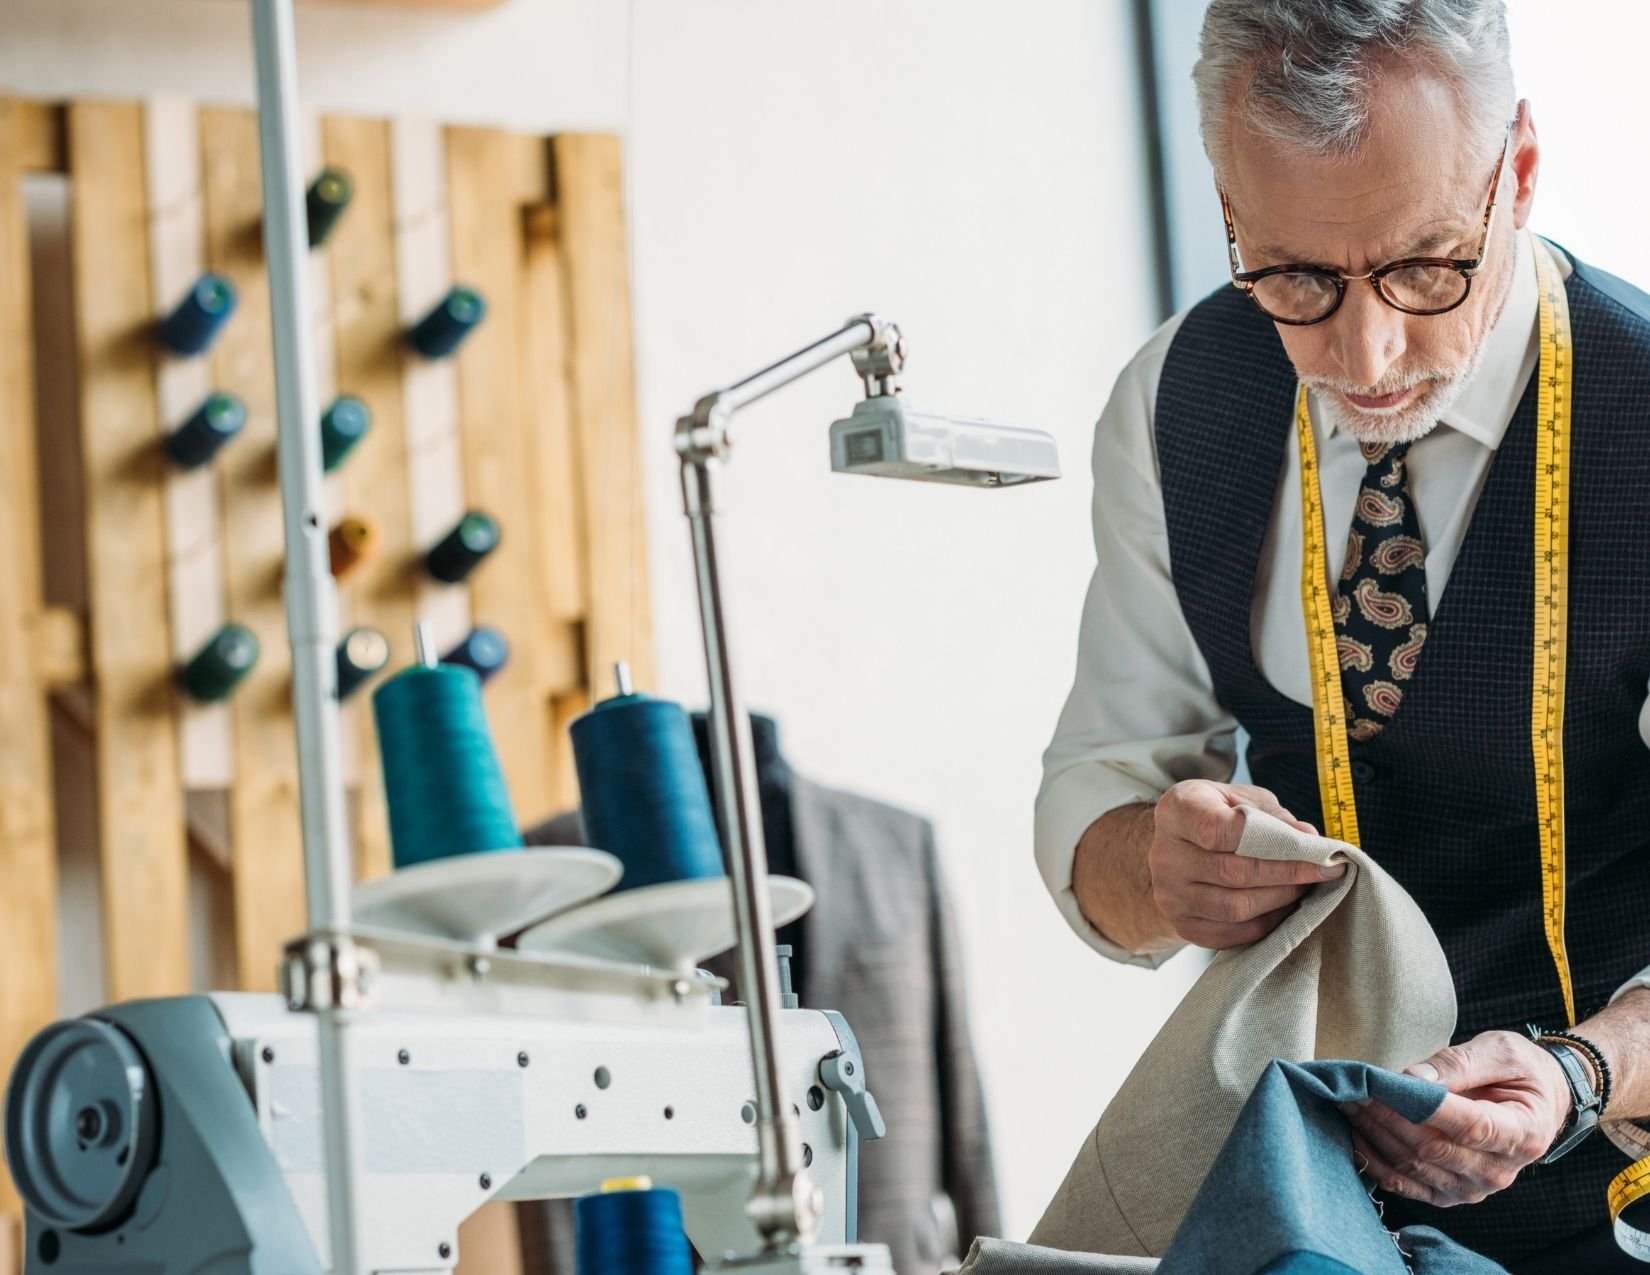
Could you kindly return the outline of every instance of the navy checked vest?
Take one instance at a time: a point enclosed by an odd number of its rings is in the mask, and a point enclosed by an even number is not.
[[[1543,933],[1530,725],[1536,388],[1533,375],[1489,470],[1456,562],[1434,612],[1416,674],[1392,723],[1375,740],[1351,746],[1362,846],[1413,896],[1436,930],[1452,969],[1459,1005],[1457,1041],[1491,1028],[1563,1024],[1562,996]],[[1567,808],[1568,948],[1579,1016],[1597,1011],[1621,983],[1650,963],[1650,754],[1637,728],[1650,680],[1650,297],[1579,262],[1567,285],[1575,344],[1569,642],[1564,742]],[[1311,710],[1276,690],[1259,671],[1250,642],[1255,571],[1293,427],[1296,378],[1273,326],[1236,288],[1224,287],[1190,310],[1168,350],[1156,404],[1155,425],[1173,577],[1182,611],[1212,674],[1215,694],[1251,736],[1247,756],[1254,782],[1274,792],[1286,808],[1322,827]],[[1389,1201],[1390,1224],[1424,1221],[1503,1261],[1607,1220],[1604,1187],[1627,1160],[1597,1134],[1563,1161],[1526,1170],[1513,1187],[1474,1207],[1443,1210]]]

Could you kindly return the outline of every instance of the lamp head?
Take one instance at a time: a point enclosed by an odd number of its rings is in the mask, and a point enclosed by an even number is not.
[[[849,417],[835,421],[830,428],[833,471],[984,487],[1002,487],[1060,477],[1056,440],[1044,431],[1000,425],[985,421],[914,411],[899,394],[884,394],[861,400]]]

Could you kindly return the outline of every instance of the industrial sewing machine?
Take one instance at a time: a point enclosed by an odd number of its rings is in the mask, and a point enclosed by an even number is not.
[[[710,977],[573,957],[551,957],[359,931],[297,942],[288,950],[287,995],[225,994],[132,1002],[52,1025],[29,1045],[12,1076],[4,1119],[9,1158],[27,1207],[26,1268],[30,1275],[318,1275],[331,1269],[317,1019],[310,1000],[331,994],[320,975],[342,951],[357,974],[338,1002],[354,1015],[344,1064],[359,1107],[361,1167],[356,1200],[363,1272],[449,1272],[458,1259],[457,1226],[484,1202],[583,1195],[613,1176],[646,1175],[681,1192],[688,1236],[707,1261],[759,1248],[759,1234],[745,1213],[758,1163],[751,1053],[744,1008],[715,1004],[721,983]],[[804,1162],[824,1201],[815,1244],[735,1265],[741,1270],[890,1272],[885,1249],[855,1245],[857,1142],[883,1131],[853,1034],[839,1014],[791,1008],[780,1012],[783,1099],[800,1123]]]

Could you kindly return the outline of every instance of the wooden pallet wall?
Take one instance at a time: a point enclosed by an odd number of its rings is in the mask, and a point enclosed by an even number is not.
[[[206,847],[234,902],[229,950],[242,989],[272,989],[280,943],[304,926],[296,762],[285,629],[272,352],[260,227],[261,186],[254,115],[185,101],[41,103],[0,98],[0,882],[0,1078],[29,1035],[57,1016],[57,868],[50,715],[67,716],[89,738],[96,778],[66,798],[95,813],[108,999],[190,991],[190,845]],[[314,118],[306,132],[307,162],[346,170],[355,197],[310,264],[321,395],[356,394],[372,411],[372,430],[327,482],[327,517],[365,517],[377,530],[377,554],[339,583],[343,626],[372,625],[390,639],[393,669],[412,660],[411,624],[428,620],[443,651],[478,623],[503,631],[513,656],[484,694],[518,817],[527,822],[577,802],[565,725],[596,696],[611,693],[610,665],[627,658],[645,685],[652,663],[619,142],[609,135],[532,136],[413,120]],[[66,174],[70,187],[75,393],[79,418],[37,422],[25,181],[30,173]],[[359,875],[387,872],[391,853],[367,689],[344,704],[345,762]],[[173,670],[227,619],[251,627],[262,645],[258,666],[224,704],[195,705],[174,689]],[[175,359],[153,341],[154,324],[206,269],[228,276],[240,294],[235,314],[207,355]],[[235,393],[247,405],[247,426],[206,468],[183,472],[165,461],[160,442],[212,390]],[[500,546],[462,585],[439,585],[420,571],[421,554],[471,507],[493,514],[504,528]],[[489,315],[451,359],[429,362],[411,351],[402,334],[456,282],[482,292]],[[43,565],[69,556],[85,605],[47,607],[53,583]],[[18,1202],[0,1173],[0,1230]],[[41,506],[78,515],[41,528]]]

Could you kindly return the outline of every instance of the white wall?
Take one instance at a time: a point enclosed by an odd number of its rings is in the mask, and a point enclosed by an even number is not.
[[[730,578],[751,700],[782,717],[794,761],[815,775],[934,815],[967,939],[976,1030],[993,1107],[1008,1235],[1027,1232],[1099,1108],[1191,976],[1183,961],[1156,975],[1109,968],[1069,935],[1042,891],[1030,859],[1030,809],[1041,751],[1068,682],[1088,566],[1089,431],[1115,373],[1150,327],[1150,284],[1131,34],[1121,0],[1043,0],[1013,7],[981,0],[847,0],[811,5],[715,0],[514,0],[493,14],[460,18],[310,8],[299,25],[308,104],[362,114],[416,113],[526,128],[623,130],[629,142],[638,353],[663,693],[699,703],[705,692],[668,428],[701,391],[750,371],[868,307],[896,316],[910,338],[912,399],[1044,427],[1059,435],[1069,479],[1032,490],[990,494],[830,476],[824,430],[857,393],[846,364],[751,411],[736,466]],[[231,0],[6,0],[0,8],[0,89],[32,96],[184,93],[206,100],[250,100],[245,8]]]
[[[1508,0],[1515,76],[1519,94],[1529,100],[1542,147],[1542,162],[1531,226],[1593,265],[1607,270],[1642,288],[1650,288],[1650,240],[1644,233],[1650,190],[1650,172],[1642,158],[1646,101],[1643,53],[1650,45],[1650,7],[1639,0],[1585,0],[1561,7],[1546,0]]]

